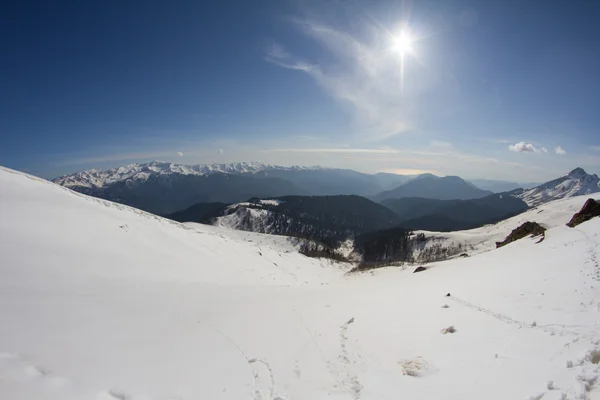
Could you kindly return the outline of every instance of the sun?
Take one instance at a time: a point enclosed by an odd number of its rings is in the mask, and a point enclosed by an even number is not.
[[[414,52],[413,47],[414,38],[407,32],[403,32],[399,34],[392,37],[392,43],[391,50],[395,52],[401,54],[410,53]]]

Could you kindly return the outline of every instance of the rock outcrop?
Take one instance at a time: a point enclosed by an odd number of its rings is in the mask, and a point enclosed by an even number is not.
[[[574,214],[572,218],[567,225],[572,228],[578,225],[595,217],[600,216],[600,203],[591,198],[586,201],[586,202],[582,208],[578,213]]]
[[[504,246],[515,241],[529,236],[534,236],[545,235],[546,229],[537,223],[533,222],[527,221],[511,232],[504,241],[500,242],[496,242],[496,248]]]

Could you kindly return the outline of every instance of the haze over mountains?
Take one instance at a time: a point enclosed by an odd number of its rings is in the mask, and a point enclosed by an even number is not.
[[[289,195],[319,196],[330,195],[358,195],[368,197],[379,202],[389,199],[420,198],[443,200],[468,200],[486,197],[493,193],[455,176],[440,177],[430,174],[415,176],[382,173],[370,175],[350,170],[315,167],[286,167],[267,165],[259,163],[244,163],[201,165],[188,166],[155,161],[147,164],[135,164],[103,171],[92,170],[59,177],[52,181],[80,192],[129,205],[162,215],[177,212],[198,203],[220,202],[230,204],[242,202],[254,197],[263,198],[279,197]],[[581,169],[576,169],[568,175],[535,188],[511,194],[531,204],[579,194],[591,193],[598,190],[598,179],[596,175],[589,175]],[[486,180],[486,186],[511,187],[512,183]]]
[[[483,190],[478,188],[472,184],[465,181],[462,178],[454,176],[438,177],[431,174],[426,174],[417,177],[394,189],[377,194],[374,198],[377,201],[382,201],[388,199],[396,199],[410,197],[418,197],[430,199],[447,200],[462,200],[480,198],[492,194],[492,192]]]

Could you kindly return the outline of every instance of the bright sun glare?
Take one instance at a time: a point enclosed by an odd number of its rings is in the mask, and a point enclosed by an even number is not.
[[[392,50],[400,54],[409,53],[413,51],[412,44],[414,40],[409,33],[405,32],[397,35],[392,38]]]

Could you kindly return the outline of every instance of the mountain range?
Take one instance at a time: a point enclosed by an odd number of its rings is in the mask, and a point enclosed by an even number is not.
[[[359,196],[289,196],[266,199],[255,199],[235,204],[211,203],[199,203],[185,210],[169,215],[168,218],[181,222],[197,222],[246,231],[305,238],[318,241],[334,248],[343,240],[364,234],[394,228],[400,228],[406,231],[418,230],[449,231],[474,228],[508,218],[527,210],[527,204],[520,199],[498,194],[493,194],[484,198],[467,200],[445,200],[414,198],[389,199],[380,204]]]
[[[285,167],[254,163],[244,163],[197,165],[191,166],[156,161],[145,164],[135,164],[103,171],[91,170],[55,178],[54,182],[82,193],[128,205],[160,215],[168,215],[200,203],[238,204],[252,198],[275,198],[292,195],[303,196],[357,195],[367,197],[377,202],[389,202],[395,199],[415,198],[454,201],[450,203],[422,202],[422,212],[415,212],[410,219],[417,222],[416,226],[422,226],[425,218],[431,221],[430,214],[437,214],[438,220],[434,225],[441,229],[438,223],[444,218],[448,220],[446,226],[456,225],[462,228],[501,217],[497,212],[487,208],[485,213],[474,212],[475,218],[458,211],[456,207],[467,210],[467,206],[456,201],[488,198],[492,193],[456,176],[439,177],[431,174],[413,175],[399,175],[386,173],[366,174],[350,170],[315,167]],[[564,176],[533,188],[513,190],[502,194],[523,200],[528,206],[534,206],[552,200],[600,191],[598,176],[588,174],[580,167]],[[486,186],[510,187],[510,182],[488,181]],[[520,209],[522,205],[514,203],[509,207],[511,213]],[[471,203],[473,210],[481,210],[481,204]],[[454,225],[448,218],[455,219]],[[488,219],[480,217],[487,214]]]

